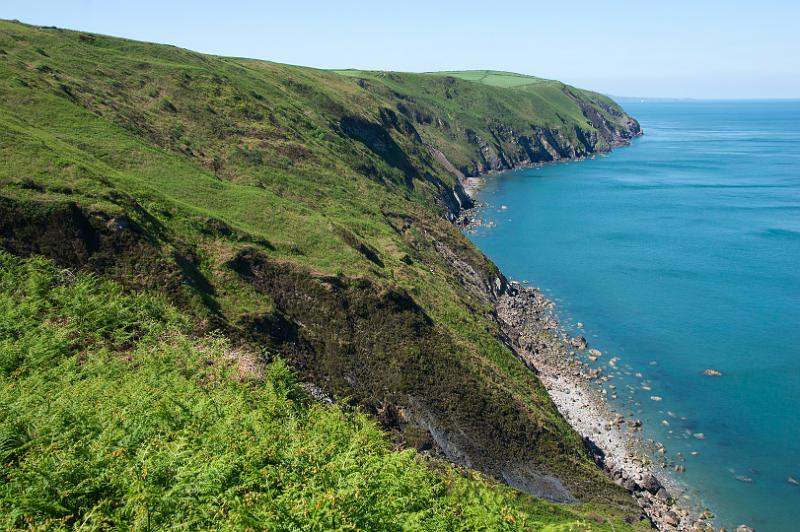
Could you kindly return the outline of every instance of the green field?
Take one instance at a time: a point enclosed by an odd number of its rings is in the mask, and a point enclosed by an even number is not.
[[[488,70],[469,70],[467,71],[448,71],[428,72],[424,74],[435,76],[448,76],[469,81],[473,81],[492,86],[509,88],[514,87],[519,87],[543,83],[559,83],[531,76],[507,72]],[[366,75],[370,75],[370,71],[365,71],[353,69],[340,69],[333,72],[352,77],[363,77]]]
[[[559,83],[553,81],[531,76],[507,72],[488,70],[472,70],[468,71],[451,71],[433,72],[430,74],[450,76],[470,81],[473,81],[492,86],[509,88],[535,85],[545,83]]]
[[[453,528],[538,527],[586,520],[589,529],[604,529],[608,520],[637,522],[640,513],[628,493],[609,481],[589,458],[581,439],[560,416],[535,375],[506,346],[492,314],[493,287],[501,280],[498,270],[451,223],[465,197],[457,176],[436,156],[437,150],[463,175],[558,156],[568,158],[605,150],[634,133],[631,119],[608,98],[551,81],[511,88],[442,75],[365,72],[351,75],[261,61],[211,56],[169,46],[0,21],[0,244],[9,254],[2,254],[2,385],[0,472],[4,525],[10,528],[157,527],[184,523],[189,528]],[[590,506],[556,507],[492,482],[510,468],[557,476],[571,495]],[[322,407],[303,398],[296,379],[319,384],[340,406]],[[414,454],[439,448],[438,434],[447,434],[452,448],[443,455],[473,469],[464,471]]]

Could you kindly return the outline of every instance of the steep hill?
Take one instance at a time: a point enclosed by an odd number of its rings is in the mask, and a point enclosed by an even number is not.
[[[562,419],[536,377],[507,346],[495,320],[493,301],[507,287],[504,277],[450,222],[468,200],[459,179],[493,169],[578,157],[612,148],[639,133],[638,124],[608,98],[551,81],[508,88],[445,75],[347,71],[349,75],[260,61],[204,55],[182,49],[77,32],[0,21],[0,243],[10,254],[47,256],[61,268],[89,272],[119,284],[128,293],[160,293],[187,323],[182,333],[199,340],[216,330],[238,348],[261,354],[258,364],[282,356],[299,376],[345,404],[361,408],[385,428],[396,445],[432,452],[550,500],[591,502],[606,516],[621,515],[634,522],[639,516],[629,495],[608,480],[592,462],[580,437]],[[61,363],[104,367],[103,357],[114,351],[136,369],[152,362],[139,359],[137,328],[117,323],[132,338],[98,354],[78,341],[31,366],[26,355],[2,368],[5,395],[28,373],[40,380]],[[67,508],[55,495],[36,510],[15,508],[16,520],[80,519],[91,507]],[[47,416],[15,422],[14,410],[0,410],[4,430],[31,436],[23,448],[37,448]],[[4,443],[2,489],[12,490],[11,476],[34,465],[35,456]],[[72,334],[49,302],[36,312],[60,334]],[[97,369],[76,376],[98,391],[113,384]],[[102,482],[96,487],[102,504],[121,504],[118,493]],[[22,332],[7,325],[0,332],[6,350],[15,348]],[[6,314],[14,309],[16,281],[4,284]],[[190,363],[164,356],[167,375]],[[72,472],[59,482],[67,491],[83,477]],[[73,436],[96,441],[98,431]],[[17,280],[33,289],[44,281]],[[122,416],[116,430],[127,433]],[[29,355],[40,348],[23,344]],[[178,384],[165,378],[164,389]]]

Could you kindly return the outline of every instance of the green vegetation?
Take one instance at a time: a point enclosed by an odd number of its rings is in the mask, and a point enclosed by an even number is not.
[[[430,72],[425,74],[436,76],[440,76],[451,77],[481,83],[492,86],[508,88],[517,87],[542,83],[560,83],[541,78],[509,72],[496,71],[490,70],[469,70],[467,71],[448,71]],[[361,78],[376,73],[374,72],[353,69],[333,70],[342,75]]]
[[[412,527],[467,514],[491,524],[504,504],[530,523],[580,519],[579,510],[558,509],[487,480],[465,480],[445,466],[429,472],[407,451],[391,454],[372,423],[379,422],[396,446],[424,450],[447,444],[446,456],[495,477],[544,474],[558,477],[567,491],[604,515],[636,520],[639,514],[629,495],[608,480],[591,461],[580,438],[560,416],[538,380],[504,343],[491,315],[493,295],[504,283],[498,271],[450,222],[466,198],[457,175],[600,152],[636,133],[639,126],[607,98],[553,82],[506,88],[444,75],[364,72],[350,75],[252,60],[209,56],[173,47],[0,21],[0,245],[16,256],[49,256],[59,267],[96,274],[70,285],[38,258],[23,265],[4,255],[3,352],[5,443],[0,481],[6,504],[30,486],[9,518],[17,526],[30,526],[101,524],[100,516],[128,525],[169,522],[216,526],[208,512],[235,528],[247,525],[249,489],[260,509],[252,522],[288,526],[306,504],[309,527],[323,527],[311,512],[354,528],[380,528],[360,510],[374,507],[375,519],[398,519]],[[264,351],[280,356],[300,375],[374,420],[312,405],[300,397],[281,363],[263,369],[265,377],[239,375],[234,354],[247,354],[248,367],[260,369]],[[327,481],[347,492],[345,507],[325,501]],[[321,482],[304,488],[293,475],[318,475]],[[310,455],[298,458],[278,453],[284,449],[310,448]],[[257,477],[274,458],[277,477]],[[371,491],[356,491],[354,483],[375,478]],[[326,478],[328,462],[344,476]],[[313,427],[330,427],[330,435],[315,436]],[[391,468],[407,469],[391,484]],[[421,493],[402,491],[416,483]]]
[[[474,81],[493,86],[502,87],[520,87],[530,85],[545,83],[557,84],[558,82],[532,76],[524,75],[515,73],[489,70],[472,70],[468,71],[452,71],[434,72],[430,74],[444,75],[471,81]]]
[[[255,353],[233,348],[222,335],[194,338],[180,312],[161,298],[145,294],[125,295],[118,285],[83,274],[76,276],[42,259],[20,260],[0,251],[0,461],[3,481],[0,487],[0,525],[4,528],[164,528],[177,523],[188,529],[478,530],[621,530],[620,516],[602,517],[588,507],[564,507],[538,501],[471,472],[459,472],[444,463],[425,464],[413,451],[390,452],[383,431],[363,415],[310,401],[282,360],[263,365]]]

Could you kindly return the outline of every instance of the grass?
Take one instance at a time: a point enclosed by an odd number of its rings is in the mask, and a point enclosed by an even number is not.
[[[118,439],[150,434],[146,447],[181,454],[166,434],[179,434],[209,461],[215,445],[247,446],[244,440],[192,441],[190,432],[216,428],[204,424],[214,408],[243,408],[258,386],[212,375],[221,384],[214,403],[203,400],[210,387],[193,388],[201,371],[230,372],[230,364],[207,364],[231,351],[204,336],[218,328],[233,344],[257,353],[266,348],[339,399],[350,398],[373,417],[388,403],[409,417],[383,424],[403,446],[428,438],[411,403],[423,406],[448,434],[462,434],[473,465],[494,476],[503,464],[522,464],[559,477],[573,494],[609,515],[639,515],[630,497],[597,469],[536,378],[502,342],[487,294],[500,272],[448,220],[459,181],[430,154],[435,147],[466,174],[484,170],[494,156],[517,165],[526,156],[519,139],[540,142],[543,134],[580,156],[578,134],[595,139],[592,150],[608,149],[614,134],[626,132],[628,116],[609,99],[552,81],[509,88],[441,75],[363,72],[350,75],[261,61],[203,55],[188,50],[85,33],[0,21],[0,244],[18,255],[48,255],[62,267],[94,273],[100,278],[71,285],[19,272],[31,264],[50,272],[38,258],[23,268],[5,257],[11,275],[1,318],[9,405],[24,399],[13,416],[35,411],[43,397],[81,400],[54,418],[48,438],[77,437],[65,455],[59,446],[37,448],[36,463],[16,485],[3,471],[2,489],[18,491],[58,459],[114,441],[102,419],[140,404],[141,425],[118,425]],[[115,519],[141,520],[142,505],[125,504],[134,484],[149,505],[172,496],[167,488],[152,493],[145,478],[112,488],[118,462],[92,454],[92,477],[75,476],[74,484],[91,492],[93,479],[105,478],[99,503]],[[175,490],[185,509],[169,519],[194,523],[223,485],[233,490],[244,477],[234,475],[196,499]],[[59,483],[41,478],[29,504],[40,498],[62,506],[69,516],[72,493],[57,494]],[[47,298],[15,293],[13,275],[35,284]],[[89,292],[100,290],[109,305],[92,307],[74,291],[84,285]],[[353,450],[331,439],[330,460],[347,460]],[[497,486],[490,490],[532,505],[544,504]],[[285,421],[303,442],[303,425],[275,413],[278,427]],[[173,421],[144,418],[143,410],[176,414]],[[287,498],[285,519],[308,507]],[[353,504],[375,504],[375,492],[352,497]],[[138,474],[127,451],[118,463]],[[194,470],[185,486],[196,483],[203,470]],[[75,311],[53,296],[74,299]],[[136,396],[127,407],[121,389]],[[443,498],[441,505],[456,504],[459,497]],[[188,410],[169,404],[174,395]],[[253,406],[251,421],[265,414]],[[322,439],[312,451],[325,454]],[[91,373],[94,385],[80,388]],[[35,312],[19,302],[41,305]]]
[[[488,85],[506,88],[521,87],[550,82],[541,78],[509,72],[496,71],[490,70],[471,70],[467,71],[453,71],[431,72],[431,74],[438,75],[444,75],[466,80],[473,81]]]
[[[618,514],[602,518],[592,506],[565,507],[537,501],[474,473],[459,471],[442,462],[427,463],[412,451],[392,452],[382,430],[365,415],[310,401],[285,363],[279,359],[264,365],[259,354],[235,347],[220,334],[192,337],[189,323],[165,299],[144,294],[126,295],[118,285],[82,273],[76,276],[41,258],[21,260],[0,251],[0,516],[2,528],[161,529],[177,526],[188,529],[347,530],[629,530]]]

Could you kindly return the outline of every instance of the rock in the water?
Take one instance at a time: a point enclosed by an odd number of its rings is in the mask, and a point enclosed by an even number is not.
[[[596,360],[602,356],[602,352],[596,349],[591,349],[588,351],[588,355],[589,359],[593,361]]]
[[[585,337],[581,335],[577,336],[571,340],[571,344],[576,348],[580,350],[581,350],[585,349],[587,345],[587,341]]]
[[[706,369],[703,373],[704,375],[714,377],[718,376],[722,376],[722,372],[719,372],[721,371],[715,369],[709,368],[710,369]]]
[[[787,482],[794,485],[800,485],[800,481],[791,476],[788,476],[787,478]]]
[[[753,480],[751,477],[743,475],[739,476],[735,476],[736,480],[743,482],[751,483]]]
[[[642,425],[641,421],[637,419],[630,419],[626,421],[627,426],[630,428],[640,428]]]
[[[754,532],[756,531],[752,528],[746,525],[742,524],[743,525],[739,525],[736,529],[736,532]]]

